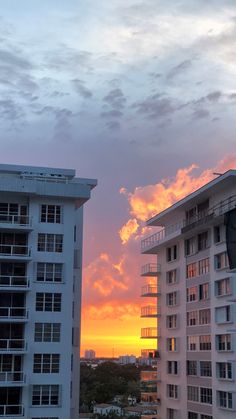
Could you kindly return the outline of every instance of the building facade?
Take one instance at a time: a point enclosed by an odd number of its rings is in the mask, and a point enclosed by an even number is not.
[[[0,165],[0,417],[34,419],[77,419],[79,410],[79,364],[82,252],[83,204],[90,198],[91,189],[97,184],[95,180],[76,178],[74,170],[8,165]]]
[[[230,170],[149,220],[146,225],[158,227],[158,232],[144,239],[141,244],[142,254],[156,255],[159,269],[156,273],[158,288],[158,311],[157,330],[144,332],[156,335],[158,340],[157,370],[158,374],[157,391],[157,415],[162,419],[232,419],[236,417],[236,269],[229,265],[229,253],[231,262],[236,266],[235,237],[236,226],[235,219],[236,197],[236,170]],[[231,227],[229,221],[231,217]]]

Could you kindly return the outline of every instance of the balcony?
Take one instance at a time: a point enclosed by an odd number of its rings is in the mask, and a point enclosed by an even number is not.
[[[28,319],[28,311],[26,308],[22,307],[0,307],[0,322],[4,322],[20,321],[20,322],[29,320]]]
[[[158,350],[156,349],[142,349],[141,352],[141,357],[144,358],[153,360],[154,359],[158,359],[160,358],[160,354]]]
[[[159,337],[158,334],[158,328],[154,327],[150,327],[146,328],[142,328],[141,331],[141,338],[148,339],[157,339]]]
[[[24,385],[26,382],[26,377],[24,373],[22,372],[14,371],[16,372],[0,372],[0,387],[13,386],[11,385],[15,386]]]
[[[167,226],[167,227],[152,235],[146,238],[141,241],[141,253],[146,254],[156,254],[159,246],[161,244],[168,242],[168,241],[177,237],[181,234],[181,230],[183,226],[183,221],[181,221],[173,225]]]
[[[160,404],[160,398],[158,396],[157,391],[156,391],[152,393],[146,392],[142,392],[141,395],[141,404],[143,404],[147,406],[159,406]]]
[[[148,285],[142,286],[141,291],[141,297],[157,297],[161,295],[160,290],[158,285],[146,284]]]
[[[24,245],[4,244],[0,244],[0,260],[30,260],[30,250],[28,246]]]
[[[146,413],[141,415],[141,419],[161,419],[161,416],[155,412],[151,413],[152,412],[148,412]]]
[[[9,353],[22,353],[26,352],[26,341],[23,339],[0,339],[0,353],[4,353],[2,354]]]
[[[154,305],[150,305],[142,307],[141,308],[141,318],[156,318],[160,317],[160,307],[158,307]]]
[[[29,279],[25,276],[13,276],[1,275],[0,278],[0,292],[3,291],[24,291],[29,290],[30,283]]]
[[[19,416],[23,416],[24,414],[24,410],[23,405],[0,405],[0,417],[13,417],[14,415],[14,418]]]
[[[153,263],[149,263],[144,265],[141,267],[141,276],[146,277],[156,277],[161,271],[161,266],[162,265]]]
[[[32,229],[32,217],[31,217],[24,215],[13,215],[6,213],[0,212],[0,230],[6,229],[7,230],[27,231],[31,231]]]
[[[158,373],[156,369],[155,370],[151,369],[153,370],[142,370],[141,373],[140,381],[147,384],[148,383],[153,384],[157,383],[157,382],[160,378]]]

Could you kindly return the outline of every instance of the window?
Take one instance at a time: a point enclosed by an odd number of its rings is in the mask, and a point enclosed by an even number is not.
[[[192,237],[186,240],[185,241],[185,256],[189,256],[194,254],[196,252],[196,248],[195,243],[196,242],[195,237]]]
[[[60,323],[35,323],[35,333],[34,338],[35,342],[60,342],[60,333],[61,327]]]
[[[177,245],[173,245],[173,246],[167,248],[166,251],[166,256],[167,262],[169,262],[177,259]]]
[[[167,384],[167,397],[177,399],[178,397],[178,386],[173,384]]]
[[[219,351],[231,351],[231,335],[229,334],[223,334],[221,335],[216,335],[216,350]]]
[[[187,386],[187,400],[190,401],[198,402],[199,400],[199,388],[195,386]]]
[[[36,373],[59,373],[59,369],[60,355],[58,354],[34,354],[34,363],[33,372]]]
[[[41,222],[52,223],[61,223],[61,206],[57,205],[41,205],[41,216],[40,220]]]
[[[225,252],[223,252],[216,255],[215,256],[215,269],[217,270],[227,268],[229,266],[227,253]]]
[[[208,231],[198,234],[198,251],[200,251],[204,250],[209,246],[208,237]]]
[[[231,306],[229,305],[225,306],[215,308],[215,319],[216,323],[220,324],[223,323],[231,322],[232,320],[231,310]]]
[[[201,414],[200,417],[200,419],[213,419],[213,416],[204,414]]]
[[[203,259],[198,262],[199,268],[199,275],[204,275],[208,273],[209,273],[210,269],[210,262],[209,258],[204,258],[206,259]]]
[[[187,312],[187,326],[194,326],[198,324],[198,314],[197,310],[193,310],[195,311],[191,311]]]
[[[197,300],[198,291],[197,286],[195,286],[187,288],[187,302],[192,302]]]
[[[200,361],[200,376],[205,377],[212,377],[212,366],[211,361]]]
[[[230,278],[223,278],[223,279],[215,281],[215,294],[217,297],[229,295],[231,294],[231,289]]]
[[[30,419],[58,419],[58,417],[50,417],[52,416],[48,417],[49,416],[45,417],[33,417]]]
[[[168,293],[166,296],[166,301],[168,306],[173,306],[177,305],[177,293],[176,291],[174,292]]]
[[[40,282],[62,282],[62,272],[63,264],[59,263],[37,263],[37,281]]]
[[[187,350],[190,351],[196,351],[197,349],[198,340],[198,336],[187,336]]]
[[[214,243],[221,243],[219,242],[223,241],[223,225],[219,225],[214,227]]]
[[[43,252],[56,252],[61,253],[63,249],[63,235],[61,234],[49,234],[39,233],[38,236],[38,251]]]
[[[196,376],[197,374],[197,361],[189,360],[187,360],[187,375]]]
[[[59,385],[33,385],[32,394],[32,404],[33,406],[38,405],[47,405],[58,406],[59,404]]]
[[[41,311],[60,312],[61,310],[61,293],[36,293],[36,311]]]
[[[208,404],[212,404],[212,389],[203,387],[201,387],[200,390],[200,399],[201,403]]]
[[[230,362],[220,362],[216,363],[216,368],[217,378],[227,380],[232,380],[232,363]]]
[[[177,415],[178,411],[176,409],[168,408],[167,409],[167,419],[177,419]]]
[[[166,281],[168,285],[169,283],[169,285],[177,283],[177,270],[175,269],[173,270],[171,270],[166,273]]]
[[[221,391],[217,391],[217,395],[218,403],[219,407],[224,408],[231,409],[233,408],[232,399],[232,393],[230,392]]]
[[[177,328],[177,315],[175,314],[176,315],[171,315],[167,316],[167,328],[174,329],[172,328]]]
[[[193,263],[191,263],[187,265],[186,270],[186,277],[188,278],[192,278],[196,276],[197,276],[197,263],[195,262]]]
[[[199,338],[199,347],[200,351],[207,351],[211,350],[211,335],[200,335]]]
[[[188,411],[188,419],[198,419],[198,413]]]
[[[186,225],[188,225],[196,221],[197,219],[197,208],[196,206],[190,209],[191,210],[186,211]]]
[[[170,374],[177,375],[178,373],[178,362],[176,361],[167,361],[167,373]]]
[[[177,350],[177,339],[173,337],[171,338],[167,338],[167,351],[174,352],[178,351]]]
[[[205,300],[209,299],[209,283],[203,283],[205,284],[200,284],[199,287],[199,300]]]
[[[203,325],[210,324],[211,322],[211,314],[210,309],[202,309],[204,310],[199,310],[199,325]]]

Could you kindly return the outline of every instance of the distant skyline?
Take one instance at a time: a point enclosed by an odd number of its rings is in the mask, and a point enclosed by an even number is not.
[[[42,0],[36,3],[28,0],[10,0],[1,4],[0,23],[0,85],[1,163],[10,163],[75,168],[78,176],[98,178],[98,186],[85,209],[85,231],[83,303],[82,354],[87,347],[93,347],[98,357],[134,353],[138,356],[141,348],[148,344],[139,339],[140,327],[151,323],[140,319],[140,266],[148,260],[139,254],[140,240],[145,219],[212,178],[212,172],[236,167],[235,123],[236,119],[236,5],[234,0],[118,0],[95,2],[91,0]]]

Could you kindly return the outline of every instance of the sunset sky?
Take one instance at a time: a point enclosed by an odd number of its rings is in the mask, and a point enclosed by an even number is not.
[[[85,209],[83,299],[82,348],[95,349],[98,356],[109,356],[130,353],[139,354],[141,348],[153,347],[153,343],[140,341],[140,328],[151,325],[150,321],[140,319],[140,289],[143,284],[139,274],[141,265],[151,261],[150,257],[140,255],[140,242],[146,219],[211,179],[214,171],[223,171],[236,166],[236,0],[29,0],[9,0],[1,3],[0,24],[0,83],[1,163],[27,164],[75,168],[79,177],[98,178],[98,185]]]

